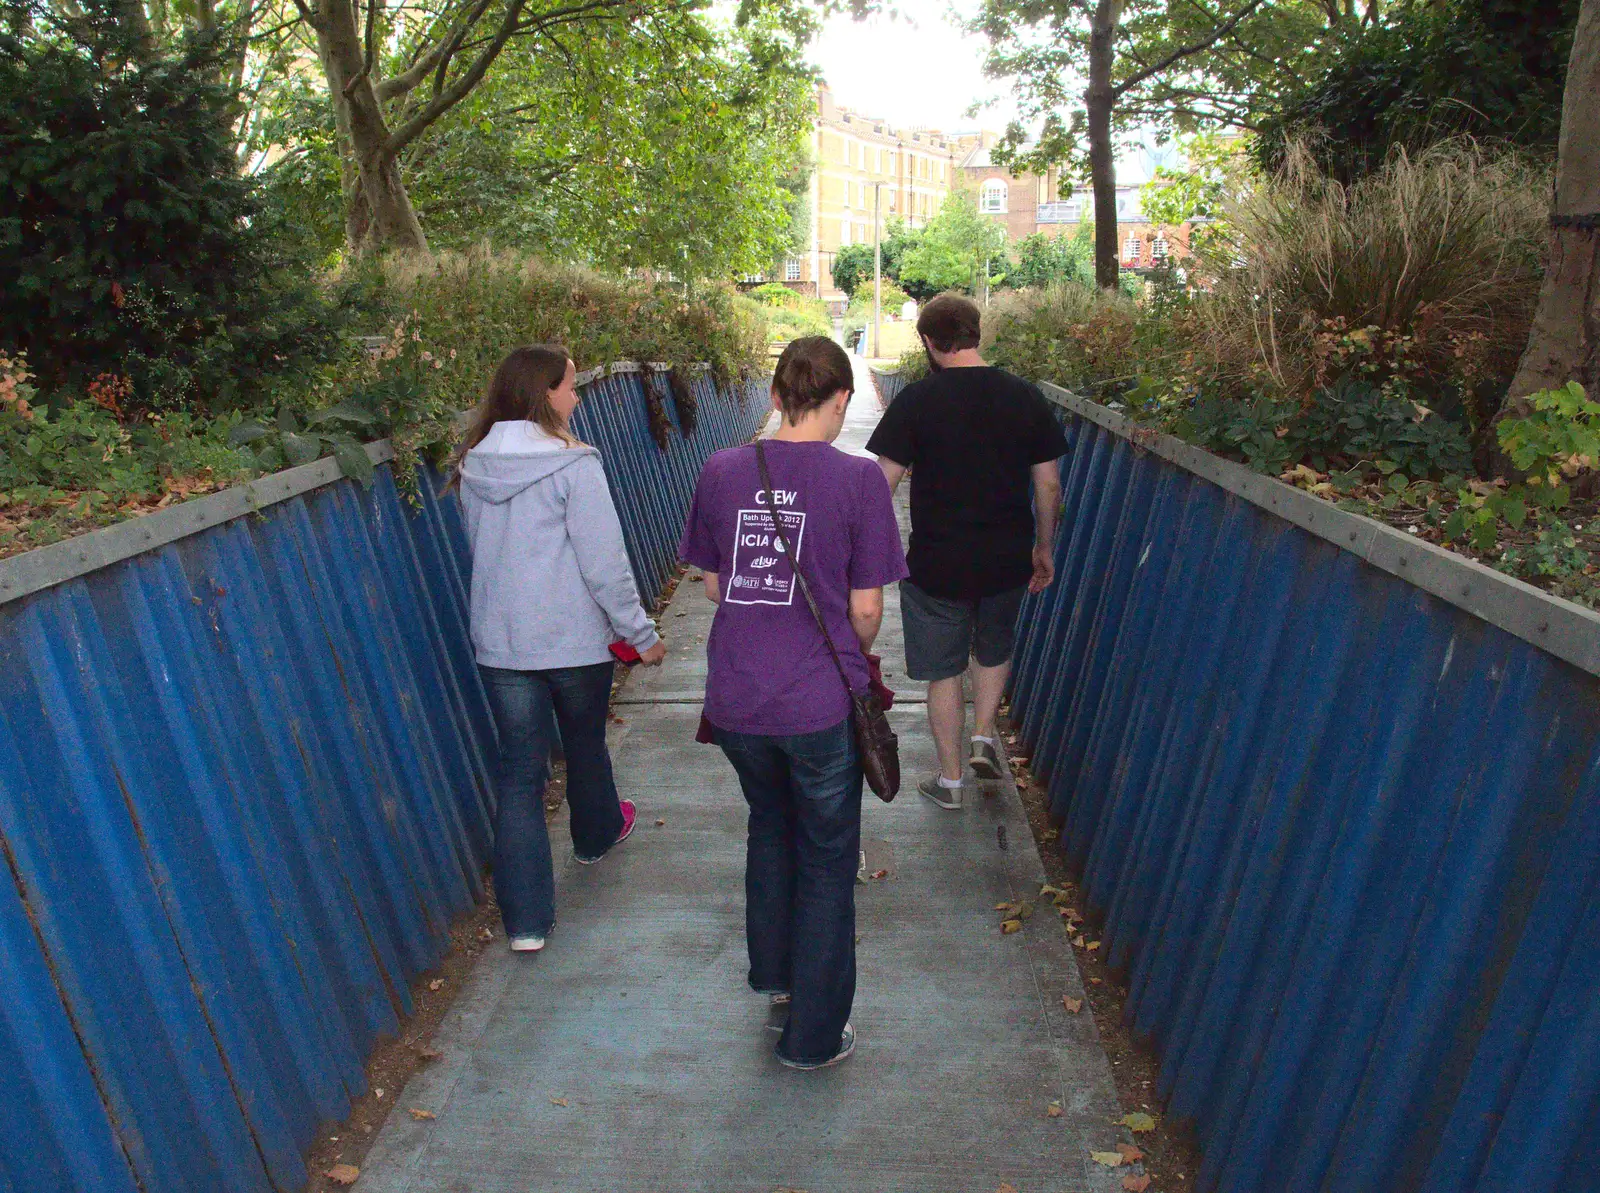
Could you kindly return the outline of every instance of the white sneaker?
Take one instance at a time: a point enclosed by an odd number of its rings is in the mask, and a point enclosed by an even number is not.
[[[510,938],[510,951],[515,952],[539,952],[545,947],[545,937],[537,935],[523,935]]]

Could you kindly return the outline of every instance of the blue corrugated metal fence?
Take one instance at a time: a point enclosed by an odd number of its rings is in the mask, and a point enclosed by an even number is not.
[[[877,393],[881,405],[886,408],[905,386],[907,382],[901,370],[897,368],[882,369],[869,366],[869,372]]]
[[[1536,1193],[1600,1188],[1600,747],[1600,685],[1593,674],[1525,641],[1560,638],[1566,657],[1596,659],[1600,619],[1235,467],[1130,429],[1105,412],[1055,391],[1071,436],[1056,584],[1024,609],[1012,711],[1063,827],[1062,844],[1103,924],[1106,955],[1129,973],[1131,1027],[1158,1050],[1168,1113],[1192,1121],[1205,1155],[1201,1189],[1239,1193],[1309,1192]],[[1480,601],[1507,630],[1458,607]]]
[[[325,461],[254,486],[272,505],[245,519],[228,493],[0,564],[0,610],[0,915],[0,1191],[298,1191],[307,1177],[301,1156],[321,1121],[341,1118],[364,1087],[363,1059],[410,1008],[408,983],[445,953],[448,923],[477,899],[488,851],[492,730],[466,631],[467,562],[456,503],[424,491],[420,508],[408,506],[383,468],[371,490],[337,481]],[[705,377],[695,382],[700,426],[660,451],[649,437],[639,371],[620,370],[590,384],[575,429],[602,450],[642,591],[652,600],[667,577],[695,475],[711,450],[749,439],[766,410],[764,386],[718,392]],[[69,552],[89,561],[121,551],[122,561],[71,577]],[[124,550],[138,536],[165,546]],[[208,514],[231,501],[232,521]]]

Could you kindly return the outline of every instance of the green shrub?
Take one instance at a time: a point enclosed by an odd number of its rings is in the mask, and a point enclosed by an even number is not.
[[[171,57],[141,58],[112,27],[97,27],[92,41],[0,38],[0,239],[0,340],[26,352],[50,400],[67,400],[96,380],[124,388],[124,410],[231,409],[257,400],[272,381],[326,357],[338,341],[333,312],[304,272],[284,257],[254,182],[239,173],[232,140],[233,98],[227,86],[212,81],[228,74],[211,43],[195,41]]]
[[[806,336],[829,335],[833,328],[825,304],[819,300],[811,299],[781,284],[768,283],[748,291],[743,297],[752,305],[759,308],[758,314],[764,317],[771,340],[782,342]]]
[[[1182,362],[1183,336],[1178,316],[1157,317],[1144,305],[1120,292],[1112,293],[1070,283],[997,295],[984,319],[984,352],[989,362],[1036,381],[1050,381],[1098,401],[1114,401],[1135,388],[1143,378],[1172,376]]]
[[[1284,97],[1278,111],[1267,119],[1253,147],[1265,168],[1278,170],[1295,138],[1307,137],[1320,168],[1347,183],[1382,167],[1396,147],[1414,152],[1452,136],[1468,135],[1546,153],[1554,151],[1560,124],[1564,81],[1579,5],[1578,0],[1432,0],[1428,3],[1385,4],[1381,18],[1347,25],[1334,34],[1324,70]]]

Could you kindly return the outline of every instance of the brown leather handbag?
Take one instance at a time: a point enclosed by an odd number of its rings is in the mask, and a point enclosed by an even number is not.
[[[772,484],[762,443],[758,440],[755,446],[763,487],[763,501],[773,520],[777,539],[792,566],[797,583],[819,627],[852,705],[852,723],[859,756],[867,784],[883,802],[891,802],[900,788],[900,772],[897,736],[890,726],[883,703],[877,694],[870,689],[860,693],[854,691],[797,558],[786,537],[781,520],[771,501]]]

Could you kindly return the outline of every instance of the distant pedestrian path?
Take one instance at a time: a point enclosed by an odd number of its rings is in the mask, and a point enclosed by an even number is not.
[[[894,712],[910,789],[891,805],[865,800],[862,829],[872,878],[858,887],[859,981],[853,1018],[860,1040],[851,1063],[813,1073],[787,1071],[773,1057],[768,1001],[746,988],[743,907],[745,808],[734,774],[718,749],[693,743],[705,678],[704,643],[713,611],[697,585],[683,584],[662,620],[670,652],[662,669],[630,678],[611,739],[620,793],[638,803],[640,828],[595,867],[574,864],[564,825],[553,825],[560,921],[542,955],[486,952],[436,1041],[444,1057],[412,1080],[368,1157],[356,1193],[773,1193],[992,1193],[1007,1183],[1019,1193],[1109,1192],[1116,1179],[1088,1156],[1114,1143],[1115,1094],[1091,1018],[1066,1014],[1061,996],[1083,997],[1066,937],[1053,917],[1036,916],[1013,936],[998,933],[994,904],[1037,892],[1044,877],[1018,797],[1011,785],[953,815],[915,797],[915,778],[934,764],[924,716],[916,705]],[[840,448],[861,451],[878,414],[864,368]],[[899,613],[891,590],[879,647],[891,672],[901,668]]]

